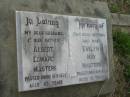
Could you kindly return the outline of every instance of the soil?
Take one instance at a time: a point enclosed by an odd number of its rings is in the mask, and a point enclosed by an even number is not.
[[[125,69],[123,64],[120,64],[119,59],[117,56],[114,56],[113,59],[114,63],[114,67],[115,69],[113,77],[115,81],[115,89],[112,93],[105,97],[129,97],[130,97],[130,95],[128,96],[127,91],[128,85],[125,78],[124,73],[124,69]]]

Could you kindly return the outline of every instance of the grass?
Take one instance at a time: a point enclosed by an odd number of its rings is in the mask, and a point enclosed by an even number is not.
[[[113,13],[117,13],[130,14],[130,0],[105,0],[108,2],[108,6],[109,6],[111,12]]]
[[[130,37],[129,33],[125,32],[123,32],[119,29],[114,31],[113,32],[113,41],[114,45],[113,43],[114,49],[114,54],[118,57],[120,64],[124,65],[124,73],[125,79],[128,84],[128,92],[130,92],[130,86],[129,88],[130,84]]]
[[[111,4],[111,7],[110,8],[112,13],[116,13],[120,11],[120,9],[118,5],[116,4]]]

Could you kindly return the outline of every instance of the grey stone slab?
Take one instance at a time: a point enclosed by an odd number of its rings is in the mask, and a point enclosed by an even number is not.
[[[108,93],[112,91],[113,91],[114,86],[112,74],[113,68],[114,70],[112,63],[112,34],[111,19],[111,15],[108,8],[106,3],[98,2],[95,1],[89,2],[86,0],[27,0],[1,0],[0,3],[0,15],[1,13],[0,20],[0,70],[0,96],[3,97],[90,97]],[[102,82],[98,82],[86,84],[76,85],[64,87],[49,89],[26,92],[19,93],[18,90],[18,82],[16,52],[16,37],[15,12],[16,10],[27,11],[32,11],[43,12],[54,13],[72,15],[85,16],[90,17],[88,16],[95,17],[105,18],[107,19],[108,29],[108,39],[110,66],[110,79]]]
[[[130,26],[130,15],[120,14],[113,13],[111,14],[112,20],[112,25],[119,26]]]

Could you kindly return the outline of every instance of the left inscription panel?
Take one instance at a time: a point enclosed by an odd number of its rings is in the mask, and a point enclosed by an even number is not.
[[[53,87],[62,85],[62,80],[56,78],[56,77],[61,76],[70,76],[66,74],[68,66],[67,65],[69,61],[68,56],[69,56],[68,51],[68,19],[64,16],[53,15],[30,12],[17,11],[16,14],[16,21],[17,41],[17,55],[18,67],[19,91],[23,91],[32,90],[36,89]]]

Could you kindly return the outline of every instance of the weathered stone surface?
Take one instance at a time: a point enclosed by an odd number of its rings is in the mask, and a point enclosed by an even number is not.
[[[103,94],[111,92],[114,86],[113,84],[112,71],[113,67],[111,63],[112,57],[112,46],[111,25],[110,18],[111,16],[109,10],[106,3],[101,3],[93,1],[89,2],[86,0],[1,0],[0,3],[0,15],[1,13],[0,20],[0,78],[0,96],[3,97],[86,97],[95,96],[99,94]],[[108,26],[108,43],[109,47],[110,65],[110,80],[105,81],[103,82],[99,82],[86,84],[69,86],[50,89],[38,90],[26,92],[23,92],[19,93],[18,90],[17,66],[16,53],[16,37],[15,12],[16,10],[27,11],[35,11],[53,13],[73,15],[87,16],[98,17],[107,18]]]
[[[130,15],[119,14],[113,13],[111,14],[112,18],[112,24],[118,26],[130,26]]]

